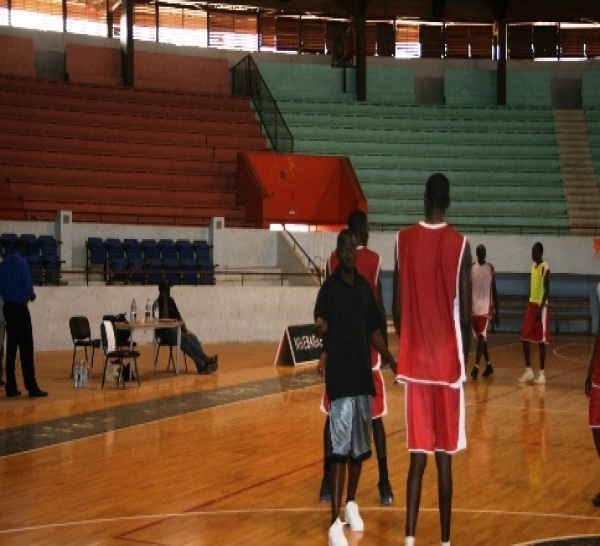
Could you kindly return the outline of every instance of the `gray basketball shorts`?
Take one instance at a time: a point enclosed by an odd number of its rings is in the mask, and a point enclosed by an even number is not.
[[[360,396],[339,398],[331,402],[330,415],[330,425],[332,445],[332,452],[334,457],[345,457],[349,455],[354,459],[367,459],[371,454],[372,416],[372,398],[369,394]]]

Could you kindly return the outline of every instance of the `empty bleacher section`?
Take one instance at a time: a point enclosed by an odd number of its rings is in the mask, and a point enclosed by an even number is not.
[[[182,90],[161,91],[150,89],[162,85],[157,71],[142,68],[159,55],[140,53],[140,86],[146,90],[7,77],[0,78],[0,180],[7,182],[12,206],[0,213],[4,219],[52,220],[58,210],[73,210],[73,222],[103,222],[182,225],[207,225],[211,217],[223,216],[231,226],[247,226],[243,209],[236,204],[236,175],[237,153],[249,150],[264,150],[268,147],[248,100],[228,95],[227,60],[208,60],[208,68],[195,73],[212,82],[200,87],[193,76],[188,79],[197,88],[214,90],[214,95]],[[194,65],[197,69],[203,61],[196,56]],[[211,78],[207,78],[206,69],[211,71]]]
[[[391,230],[420,219],[423,212],[423,184],[429,174],[436,171],[446,172],[453,184],[453,202],[448,215],[456,225],[468,225],[470,230],[477,231],[476,225],[481,221],[482,230],[515,233],[568,231],[569,226],[565,203],[551,108],[418,106],[305,101],[279,101],[280,107],[295,137],[295,149],[300,153],[342,155],[350,158],[368,201],[370,222],[378,229]]]
[[[453,183],[453,203],[448,217],[456,224],[467,226],[473,232],[481,221],[481,229],[490,232],[527,233],[541,232],[568,233],[569,225],[563,190],[551,103],[551,78],[548,72],[518,71],[507,76],[507,107],[496,107],[496,73],[482,70],[445,70],[446,106],[415,105],[414,76],[409,70],[388,68],[367,69],[367,102],[357,102],[353,87],[347,79],[345,90],[338,69],[322,65],[298,65],[262,62],[259,68],[275,98],[294,137],[296,153],[345,156],[350,158],[368,202],[370,221],[377,229],[392,230],[422,218],[423,184],[429,174],[436,171],[446,172]]]

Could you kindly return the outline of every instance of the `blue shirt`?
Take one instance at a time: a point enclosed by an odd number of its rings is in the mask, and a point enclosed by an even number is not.
[[[16,252],[7,256],[4,261],[0,264],[0,295],[5,303],[25,303],[31,300],[34,296],[34,291],[28,266],[26,260]]]

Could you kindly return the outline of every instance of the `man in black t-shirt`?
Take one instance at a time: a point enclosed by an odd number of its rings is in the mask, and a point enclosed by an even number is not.
[[[316,333],[323,338],[323,349],[327,354],[327,359],[321,359],[320,373],[324,373],[327,393],[331,402],[330,412],[332,448],[331,489],[332,522],[329,531],[329,543],[336,546],[347,544],[339,516],[345,477],[346,462],[350,459],[345,515],[346,521],[353,531],[363,531],[364,527],[355,499],[363,461],[371,455],[370,445],[372,430],[371,400],[375,392],[371,367],[370,345],[372,344],[395,371],[396,364],[381,335],[378,311],[372,291],[366,279],[355,270],[356,240],[350,229],[343,229],[338,236],[336,250],[339,264],[334,273],[325,282],[319,291],[314,312]]]

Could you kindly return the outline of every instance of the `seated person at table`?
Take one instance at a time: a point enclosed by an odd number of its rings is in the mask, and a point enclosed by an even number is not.
[[[210,356],[206,355],[197,336],[188,331],[184,322],[181,327],[181,350],[187,355],[193,359],[196,365],[198,372],[208,374],[218,369],[218,355]],[[172,319],[183,320],[174,300],[170,295],[170,285],[166,282],[161,282],[159,286],[159,296],[156,301],[159,308],[159,319]],[[177,339],[177,328],[162,328],[156,330],[156,334],[162,343],[176,345]]]

